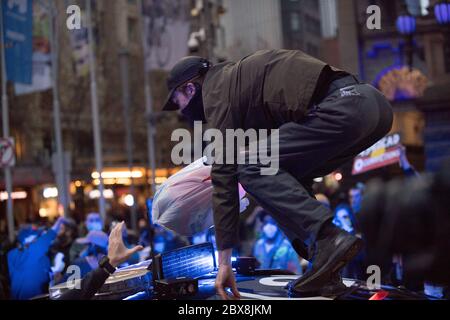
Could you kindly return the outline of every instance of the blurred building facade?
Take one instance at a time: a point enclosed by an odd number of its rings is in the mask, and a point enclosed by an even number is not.
[[[335,0],[325,0],[321,1],[311,0],[249,0],[245,1],[233,0],[223,0],[221,3],[227,12],[221,18],[218,30],[218,40],[215,52],[218,57],[231,60],[237,60],[258,50],[271,48],[300,49],[316,57],[322,57],[322,28],[328,35],[336,30],[336,21],[329,18]],[[327,23],[322,25],[323,19],[327,19]]]
[[[412,78],[402,73],[392,73],[395,67],[406,65],[405,52],[406,40],[398,34],[394,23],[401,11],[401,1],[375,0],[209,0],[210,11],[191,12],[191,32],[197,32],[203,48],[198,48],[192,53],[210,56],[214,62],[222,60],[236,60],[259,49],[276,48],[301,49],[314,56],[359,75],[363,80],[376,86],[391,97],[395,110],[394,130],[401,133],[411,160],[418,169],[435,169],[442,160],[450,155],[450,101],[448,97],[449,77],[443,48],[445,39],[432,14],[425,15],[424,1],[407,0],[409,11],[418,15],[418,31],[414,36],[415,53],[413,66],[418,75]],[[141,36],[138,1],[130,0],[97,0],[93,11],[98,90],[105,171],[128,171],[126,152],[119,53],[123,49],[128,49],[132,132],[134,141],[133,164],[141,174],[135,181],[141,194],[149,195],[147,145],[143,77],[145,67]],[[67,1],[55,1],[58,7],[59,53],[59,78],[63,139],[70,176],[73,212],[85,212],[96,208],[96,200],[89,197],[96,187],[92,174],[95,166],[88,67],[85,60],[86,47],[78,43],[84,37],[76,38],[65,26]],[[14,94],[14,88],[10,84],[9,91],[11,131],[16,143],[17,162],[13,170],[15,190],[27,192],[27,198],[15,201],[15,214],[18,222],[23,222],[30,215],[45,215],[47,211],[57,212],[55,198],[44,199],[43,190],[56,184],[51,160],[55,150],[51,90],[18,96]],[[177,114],[156,112],[156,155],[157,177],[160,182],[176,170],[170,160],[172,145],[170,137],[174,128],[187,127]],[[155,111],[159,110],[167,94],[165,83],[167,72],[166,68],[150,72],[152,99]],[[382,13],[382,30],[367,30],[367,7],[373,4],[380,5]],[[129,182],[110,178],[105,187],[112,190],[115,198],[121,199],[127,194]],[[412,86],[412,96],[399,99],[391,89],[401,85]],[[4,230],[5,201],[1,201],[0,229]],[[190,8],[205,7],[207,2],[190,0]],[[70,4],[78,4],[84,12],[84,0],[74,0]],[[119,204],[110,202],[109,209],[114,210]],[[202,38],[201,28],[211,31]],[[426,91],[419,82],[427,80]],[[160,18],[160,11],[153,11],[156,18]],[[398,76],[403,83],[397,83],[393,76]]]
[[[136,171],[141,173],[135,180],[142,201],[150,193],[146,129],[147,121],[145,110],[143,76],[144,64],[139,15],[138,1],[122,0],[99,0],[94,2],[93,12],[98,94],[104,171],[121,172],[128,170],[123,116],[121,76],[119,66],[119,51],[126,48],[129,53],[129,80],[130,84],[132,133],[134,142],[133,161]],[[66,1],[55,1],[57,8],[57,21],[59,48],[59,86],[61,109],[61,121],[63,140],[63,147],[66,153],[66,165],[69,170],[72,213],[76,216],[91,210],[96,210],[97,202],[95,194],[96,182],[92,175],[95,167],[90,92],[89,70],[87,62],[87,48],[74,44],[73,33],[66,28]],[[14,200],[14,211],[17,224],[39,215],[43,217],[55,215],[58,211],[55,192],[47,192],[47,197],[43,197],[44,190],[53,190],[55,186],[52,158],[55,151],[52,105],[52,89],[24,95],[15,95],[13,85],[9,85],[10,120],[11,131],[16,143],[16,165],[13,169],[13,186],[15,191],[25,191],[27,195],[26,199]],[[173,165],[170,160],[171,147],[170,136],[173,129],[184,126],[176,114],[157,114],[155,141],[166,141],[156,144],[157,179],[161,182],[171,174]],[[154,71],[150,74],[154,107],[158,111],[167,93],[165,86],[165,72]],[[122,199],[127,194],[131,179],[109,179],[105,184],[105,188],[113,190],[116,199]],[[1,201],[0,229],[4,230],[6,201]],[[69,3],[79,5],[84,15],[85,9],[85,1],[76,0]],[[108,210],[114,210],[121,203],[108,202]],[[81,32],[77,36],[78,43],[86,35]],[[4,181],[1,177],[0,189],[4,191]]]
[[[364,81],[377,87],[391,100],[395,113],[393,131],[402,133],[402,142],[408,147],[408,156],[418,169],[436,170],[443,160],[450,157],[450,113],[450,97],[444,88],[450,88],[450,73],[445,69],[444,37],[442,29],[437,26],[432,7],[437,1],[429,1],[409,0],[405,2],[384,0],[372,1],[337,1],[339,27],[338,38],[340,61],[339,66],[360,76]],[[417,16],[417,31],[413,35],[413,73],[408,72],[408,39],[401,36],[396,27],[396,18],[405,11],[404,3],[408,13]],[[369,30],[366,26],[368,5],[378,5],[381,9],[381,30]]]

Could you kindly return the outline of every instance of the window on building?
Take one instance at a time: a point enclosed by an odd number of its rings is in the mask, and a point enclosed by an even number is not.
[[[15,150],[15,154],[16,162],[18,162],[22,161],[25,153],[25,146],[26,146],[24,134],[21,132],[12,130],[12,135],[14,138],[15,146],[14,144]]]
[[[318,57],[319,54],[319,50],[317,46],[313,44],[309,43],[307,43],[306,48],[306,52],[310,55],[316,57]]]
[[[309,0],[307,4],[307,6],[317,11],[319,10],[319,1],[317,0]]]
[[[301,21],[300,20],[300,16],[298,12],[292,12],[290,16],[290,20],[291,30],[294,31],[299,31],[300,29],[300,25]]]
[[[138,40],[138,24],[137,19],[133,18],[128,18],[128,41],[132,43],[136,43]]]
[[[92,136],[87,132],[80,132],[76,135],[75,146],[75,154],[79,157],[85,157],[90,158],[94,152],[94,148]]]
[[[310,33],[317,35],[320,35],[321,33],[321,26],[319,20],[309,15],[305,15],[305,20],[306,30]]]

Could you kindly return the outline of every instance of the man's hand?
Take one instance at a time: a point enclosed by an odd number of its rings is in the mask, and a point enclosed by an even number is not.
[[[61,226],[65,221],[65,219],[63,217],[59,217],[52,227],[51,229],[57,233],[58,233]]]
[[[124,222],[121,222],[114,227],[110,234],[109,238],[108,251],[108,255],[110,263],[113,267],[116,267],[122,263],[126,261],[135,253],[144,249],[141,245],[137,246],[131,249],[126,248],[123,242],[122,235],[122,230],[124,227]]]
[[[219,253],[219,269],[218,273],[216,277],[215,287],[217,292],[223,300],[233,300],[241,298],[237,287],[231,264],[231,255],[232,249],[221,251]],[[233,295],[229,296],[226,291],[227,287],[231,289]]]

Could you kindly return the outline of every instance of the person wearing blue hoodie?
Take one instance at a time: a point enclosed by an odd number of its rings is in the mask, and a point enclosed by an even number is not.
[[[19,247],[11,250],[7,255],[8,265],[11,287],[11,298],[15,300],[27,300],[40,295],[47,293],[50,279],[51,263],[47,254],[52,243],[56,237],[60,227],[65,218],[59,218],[53,226],[46,232],[42,232],[30,229],[24,230],[20,233],[18,239],[20,243]]]

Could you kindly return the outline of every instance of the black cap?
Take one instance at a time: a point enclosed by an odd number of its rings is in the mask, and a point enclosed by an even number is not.
[[[169,92],[168,97],[163,107],[163,111],[170,111],[177,110],[180,108],[172,102],[172,96],[175,90],[181,85],[198,76],[204,75],[209,69],[211,65],[209,61],[201,57],[195,56],[189,56],[181,59],[173,68],[170,72],[167,80],[167,84]]]

